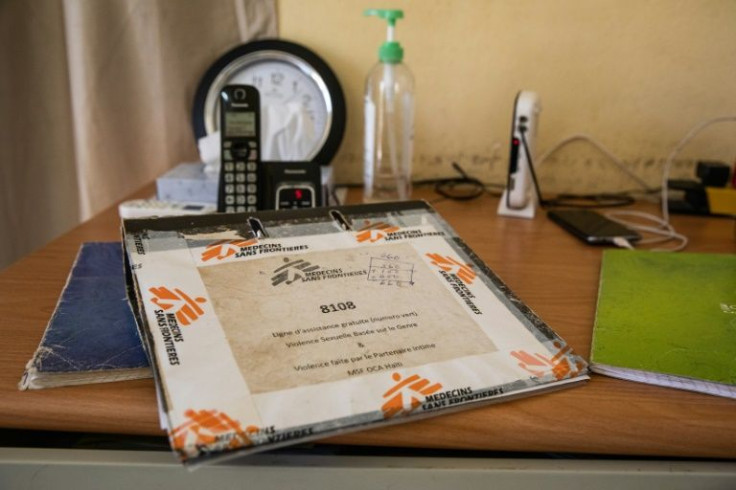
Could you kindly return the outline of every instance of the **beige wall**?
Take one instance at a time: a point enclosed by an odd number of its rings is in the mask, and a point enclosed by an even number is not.
[[[386,33],[382,21],[361,15],[366,7],[399,7],[407,12],[397,31],[417,80],[415,178],[451,176],[450,161],[457,160],[472,174],[490,182],[503,182],[513,98],[518,89],[534,89],[540,94],[543,105],[539,148],[542,152],[564,137],[581,131],[592,135],[626,161],[653,185],[657,185],[662,159],[693,125],[707,118],[736,112],[736,0],[419,0],[360,2],[353,0],[277,0],[280,36],[311,46],[331,64],[342,81],[348,98],[349,121],[345,140],[335,164],[340,182],[361,182],[362,167],[362,97],[364,76],[376,61],[376,52]],[[91,1],[0,1],[0,57],[4,62],[0,82],[0,269],[79,221],[79,185],[87,182],[91,174],[76,164],[82,154],[74,141],[70,78],[67,68],[68,35],[80,36],[78,29],[66,30],[67,9],[99,10],[102,20],[90,20],[88,38],[77,45],[101,52],[103,64],[92,66],[90,57],[83,56],[82,67],[101,70],[92,92],[82,91],[83,98],[95,110],[92,125],[109,139],[90,138],[110,154],[96,163],[111,167],[112,186],[93,188],[96,201],[87,211],[96,212],[180,161],[197,158],[188,119],[194,88],[206,64],[238,40],[230,0],[216,2],[159,0],[156,7],[134,0],[108,1],[106,9]],[[579,142],[556,153],[540,172],[544,190],[596,191],[632,187],[632,183],[598,152]],[[736,156],[736,124],[723,124],[707,130],[682,152],[678,173],[687,174],[694,158],[733,161]],[[153,85],[123,84],[127,107],[109,113],[100,108],[119,107],[107,94],[128,77],[120,62],[155,63],[160,54],[167,69],[147,79]],[[161,28],[143,37],[135,56],[121,55],[140,23],[149,25],[148,11],[161,8]],[[150,97],[128,99],[129,94],[154,94],[174,78],[180,83],[171,99],[164,97],[162,109],[149,108]],[[148,138],[117,137],[116,122],[145,132]],[[145,130],[166,112],[166,127],[158,132]],[[243,5],[266,8],[271,4],[262,0],[243,0]],[[120,168],[124,168],[137,179],[119,182]],[[165,152],[151,142],[154,136],[168,141]],[[97,38],[107,38],[110,52],[100,51]],[[138,126],[139,116],[150,109],[151,121]],[[105,11],[115,9],[137,15],[123,16]],[[40,93],[47,103],[32,105]],[[27,135],[42,135],[43,145]]]
[[[336,0],[278,0],[279,31],[283,38],[303,43],[322,55],[335,70],[346,92],[349,121],[345,139],[336,163],[341,181],[361,182],[363,78],[377,58],[376,52],[385,35],[384,22],[361,15],[365,7],[404,8],[406,18],[398,23],[397,36],[406,49],[405,61],[414,72],[417,88],[415,151],[415,178],[451,175],[450,162],[456,160],[473,174],[497,183],[503,180],[513,98],[519,88],[538,91],[543,107],[538,148],[542,152],[570,134],[586,132],[623,159],[652,185],[657,185],[662,160],[693,125],[710,117],[736,113],[736,0],[415,0],[371,2]],[[557,152],[539,173],[548,189],[587,190],[633,187],[631,182],[599,153],[584,143],[574,143]],[[713,126],[687,146],[674,173],[690,173],[692,159],[718,159],[732,163],[736,155],[736,123]]]

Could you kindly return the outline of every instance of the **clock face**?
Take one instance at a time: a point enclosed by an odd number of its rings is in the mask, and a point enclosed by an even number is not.
[[[283,118],[290,116],[301,120],[296,123],[304,129],[306,140],[301,153],[312,153],[312,155],[306,154],[296,155],[297,159],[304,160],[313,155],[326,137],[326,129],[331,116],[331,104],[325,98],[324,91],[311,76],[292,64],[281,61],[263,61],[249,65],[235,75],[229,83],[255,86],[259,91],[261,103],[261,112],[264,126],[268,126],[275,122],[268,119],[281,117],[277,123],[284,123]],[[264,159],[279,160],[279,155],[264,155]]]
[[[312,52],[301,46],[282,40],[252,42],[234,49],[211,67],[200,84],[195,102],[193,118],[195,133],[198,138],[218,130],[219,112],[218,96],[223,87],[232,84],[252,85],[258,89],[261,102],[261,154],[264,161],[306,161],[319,160],[321,164],[328,164],[336,151],[344,131],[345,117],[344,99],[337,79],[326,64]]]

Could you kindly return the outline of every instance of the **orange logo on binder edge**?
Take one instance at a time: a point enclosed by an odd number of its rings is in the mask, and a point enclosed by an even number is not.
[[[400,229],[398,226],[393,225],[383,222],[370,223],[369,221],[364,221],[365,225],[357,231],[356,238],[359,243],[368,242],[372,243],[382,239],[385,239],[388,234],[396,232]]]
[[[476,277],[476,273],[473,270],[470,264],[463,263],[450,256],[443,256],[439,254],[433,254],[427,253],[426,255],[432,260],[432,264],[438,267],[443,271],[456,276],[467,285],[471,285]]]
[[[392,378],[396,383],[394,386],[383,394],[383,398],[387,400],[381,408],[385,419],[408,414],[415,410],[421,404],[425,397],[434,393],[442,389],[442,385],[438,383],[431,384],[431,381],[418,375],[413,375],[402,380],[400,373],[393,373]]]
[[[166,287],[163,287],[151,288],[148,291],[156,297],[151,298],[151,302],[165,311],[174,309],[176,318],[181,325],[188,326],[203,315],[205,311],[196,303],[206,303],[205,297],[197,297],[193,299],[188,295],[176,287],[173,291]]]
[[[250,436],[258,432],[258,426],[248,426],[244,431],[239,422],[229,417],[226,413],[215,410],[201,410],[197,411],[189,409],[183,413],[188,420],[175,428],[170,434],[171,445],[173,450],[189,455],[198,455],[200,448],[207,448],[213,445],[217,445],[215,449],[233,449],[252,446],[253,442]]]
[[[536,377],[540,378],[551,372],[558,381],[579,374],[583,368],[583,362],[579,360],[574,362],[566,355],[571,352],[571,348],[557,341],[552,344],[560,350],[551,358],[538,353],[533,354],[523,351],[512,351],[510,354],[520,361],[519,366]]]
[[[201,255],[201,260],[204,262],[211,260],[211,259],[222,260],[229,258],[239,252],[242,248],[246,248],[256,244],[258,240],[254,239],[243,240],[241,239],[236,239],[226,240],[220,240],[208,245]]]

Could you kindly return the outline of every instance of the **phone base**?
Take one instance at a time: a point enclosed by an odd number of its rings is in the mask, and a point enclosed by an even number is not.
[[[503,216],[523,218],[530,219],[534,219],[537,206],[536,192],[531,192],[526,205],[521,208],[509,208],[507,205],[507,196],[508,190],[504,190],[499,203],[497,211],[498,215]]]

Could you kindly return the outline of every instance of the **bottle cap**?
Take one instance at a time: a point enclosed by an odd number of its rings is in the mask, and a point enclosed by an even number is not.
[[[378,54],[381,62],[390,63],[400,63],[403,58],[403,49],[400,44],[393,39],[394,30],[397,19],[402,19],[404,15],[402,10],[382,9],[368,9],[363,14],[367,16],[375,16],[386,20],[388,25],[387,34],[387,39],[379,48]]]

